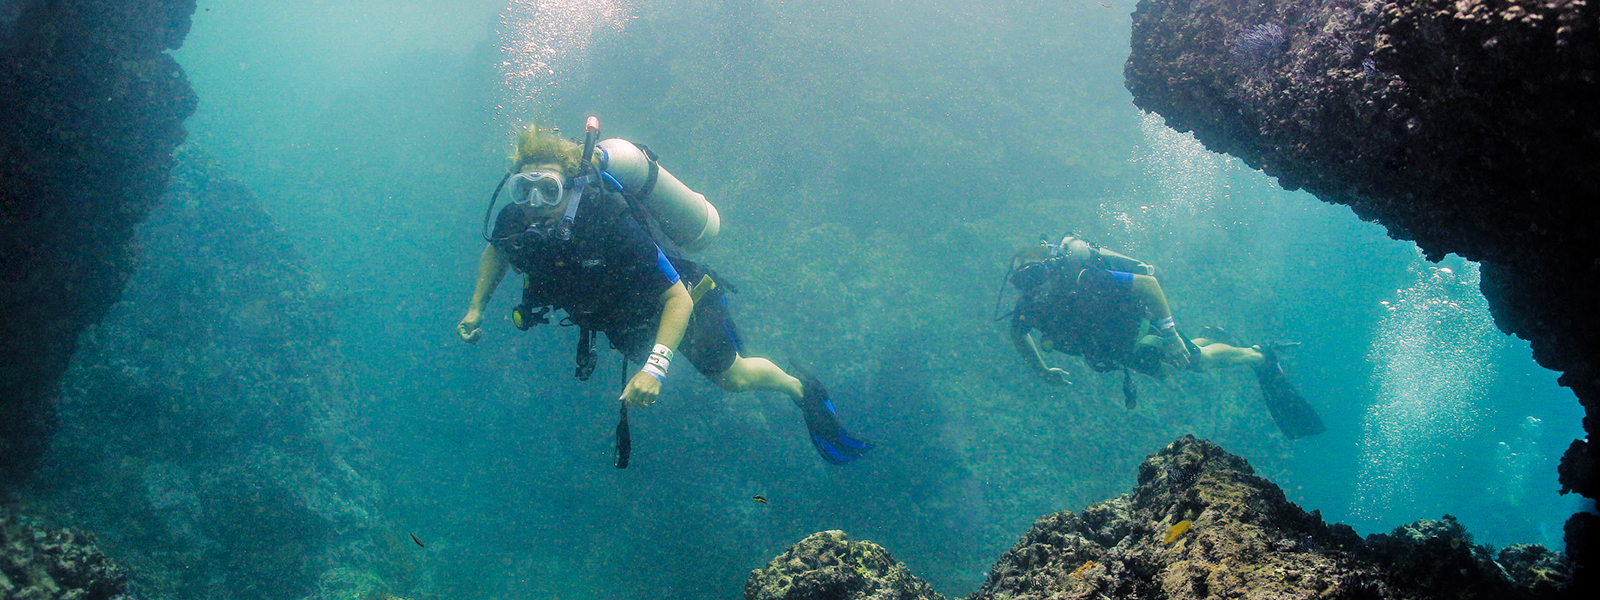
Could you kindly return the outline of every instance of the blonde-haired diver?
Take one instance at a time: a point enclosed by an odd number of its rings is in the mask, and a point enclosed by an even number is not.
[[[526,127],[516,139],[515,166],[500,184],[511,200],[497,215],[479,261],[473,295],[457,329],[462,341],[471,344],[481,340],[484,307],[510,266],[526,276],[522,302],[513,317],[520,329],[547,321],[545,314],[556,309],[567,313],[563,323],[580,327],[578,377],[586,379],[594,367],[594,332],[604,333],[608,343],[641,368],[630,377],[620,399],[637,407],[651,404],[659,397],[672,363],[682,356],[705,377],[729,392],[770,391],[788,395],[802,410],[813,447],[830,463],[845,464],[863,455],[871,446],[853,437],[838,424],[830,396],[820,383],[800,370],[797,379],[767,359],[742,355],[739,335],[721,290],[700,264],[663,249],[652,236],[649,221],[656,220],[661,229],[689,232],[683,246],[705,243],[716,232],[716,211],[655,163],[653,153],[622,140],[593,141],[598,129],[592,119],[589,139],[581,145],[537,126]]]

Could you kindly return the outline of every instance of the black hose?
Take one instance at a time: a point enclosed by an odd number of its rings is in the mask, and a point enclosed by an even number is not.
[[[622,400],[619,412],[619,421],[615,430],[616,440],[616,469],[627,469],[631,453],[631,435],[629,427],[627,401]],[[625,354],[621,361],[621,374],[624,391],[628,381],[628,362]]]
[[[492,237],[490,229],[490,220],[499,195],[510,178],[516,171],[513,169],[504,176],[497,186],[486,209],[482,227],[482,236],[485,241],[492,243],[499,240]]]

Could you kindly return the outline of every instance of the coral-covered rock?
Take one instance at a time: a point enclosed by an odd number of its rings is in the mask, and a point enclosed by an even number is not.
[[[186,136],[181,122],[195,109],[195,97],[179,65],[164,51],[178,47],[187,33],[195,0],[14,0],[0,8],[0,315],[0,429],[0,482],[14,482],[33,468],[49,441],[54,425],[52,398],[82,330],[98,320],[121,293],[134,259],[130,241],[135,227],[155,205],[166,184],[174,149]]]
[[[1138,484],[1132,493],[1090,506],[1080,513],[1063,512],[1043,517],[993,567],[985,584],[967,600],[1015,600],[1117,598],[1174,600],[1212,598],[1289,599],[1393,599],[1472,598],[1525,599],[1562,597],[1569,591],[1572,567],[1565,557],[1536,545],[1506,547],[1495,560],[1489,549],[1475,544],[1453,517],[1423,521],[1363,540],[1348,526],[1332,524],[1288,501],[1279,486],[1255,475],[1246,461],[1207,441],[1186,435],[1147,459],[1140,468]],[[841,531],[815,534],[753,574],[746,588],[746,598],[884,598],[937,597],[874,544],[849,542]],[[892,581],[914,582],[900,587]]]
[[[14,513],[12,508],[0,504],[0,597],[35,600],[102,600],[127,598],[127,579],[123,569],[99,550],[93,537],[76,531],[47,528],[31,517]]]
[[[970,600],[1036,597],[1085,598],[1203,598],[1215,596],[1249,598],[1457,598],[1479,593],[1496,598],[1543,598],[1563,591],[1570,568],[1562,557],[1539,546],[1517,546],[1502,553],[1503,564],[1495,562],[1485,547],[1477,546],[1453,518],[1419,522],[1363,541],[1348,526],[1325,524],[1317,513],[1307,513],[1287,499],[1276,485],[1255,475],[1246,461],[1209,442],[1186,436],[1149,458],[1140,468],[1138,487],[1128,496],[1091,506],[1080,515],[1068,512],[1045,517],[995,565],[986,584]]]
[[[1260,598],[1384,596],[1381,572],[1375,565],[1363,563],[1347,551],[1362,541],[1347,527],[1330,527],[1286,500],[1279,487],[1254,475],[1247,462],[1210,443],[1186,436],[1147,460],[1140,468],[1139,484],[1131,495],[1092,506],[1080,516],[1069,512],[1046,516],[994,566],[988,581],[973,599],[1006,599],[1059,594],[1064,598],[1203,598],[1213,595]]]
[[[363,456],[344,419],[360,410],[345,380],[343,354],[329,323],[332,307],[313,273],[249,191],[193,145],[180,148],[167,195],[135,237],[145,252],[122,297],[83,338],[78,354],[62,381],[60,429],[38,479],[81,524],[100,534],[106,548],[131,569],[134,589],[165,597],[280,598],[308,594],[321,573],[333,568],[360,569],[387,564],[372,538],[380,489],[356,468]]]
[[[767,568],[753,571],[745,587],[745,599],[750,600],[943,600],[943,596],[936,593],[923,581],[911,574],[882,547],[867,541],[854,541],[841,531],[825,531],[809,536],[772,561]]]
[[[1414,240],[1431,258],[1455,253],[1483,264],[1482,288],[1500,329],[1531,341],[1534,357],[1544,367],[1564,372],[1558,382],[1573,389],[1588,412],[1584,423],[1592,441],[1600,420],[1600,316],[1592,300],[1600,294],[1600,202],[1600,101],[1600,3],[1577,0],[1188,0],[1142,0],[1135,13],[1126,83],[1138,107],[1159,113],[1173,129],[1193,132],[1208,148],[1233,155],[1275,177],[1285,189],[1304,189],[1386,226],[1393,238]],[[1596,446],[1581,439],[1564,456],[1559,476],[1562,488],[1596,498]],[[1568,537],[1569,549],[1588,542]]]

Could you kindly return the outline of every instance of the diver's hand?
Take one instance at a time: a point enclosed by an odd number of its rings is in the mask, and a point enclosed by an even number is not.
[[[1071,385],[1072,383],[1068,374],[1063,369],[1051,367],[1035,372],[1048,383],[1054,385]]]
[[[633,376],[622,393],[620,400],[638,406],[648,406],[658,399],[661,387],[661,382],[651,375],[641,371]]]
[[[473,310],[468,312],[458,325],[457,332],[464,343],[471,344],[475,344],[482,338],[482,331],[480,327],[481,321],[481,314],[477,311]]]

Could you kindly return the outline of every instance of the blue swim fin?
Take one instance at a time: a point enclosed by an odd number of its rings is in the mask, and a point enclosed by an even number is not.
[[[791,369],[803,384],[803,396],[797,403],[802,411],[810,439],[820,456],[831,464],[840,465],[850,463],[863,455],[874,446],[851,435],[838,424],[836,410],[825,387],[796,363]]]

